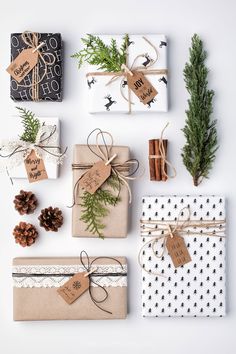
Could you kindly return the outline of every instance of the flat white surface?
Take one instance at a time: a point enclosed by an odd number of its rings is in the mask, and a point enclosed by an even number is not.
[[[64,101],[60,103],[29,103],[22,105],[42,116],[58,116],[62,124],[62,142],[69,147],[68,157],[61,171],[61,178],[56,181],[48,180],[31,186],[25,181],[15,181],[13,188],[5,175],[1,175],[1,206],[0,267],[1,271],[0,294],[0,352],[6,354],[21,353],[28,354],[55,353],[59,354],[96,353],[153,353],[178,354],[219,353],[232,354],[236,352],[234,343],[236,318],[235,300],[236,296],[235,269],[235,235],[236,227],[235,210],[236,206],[235,187],[235,87],[234,78],[236,74],[235,56],[236,4],[234,0],[221,1],[207,0],[186,0],[138,1],[130,0],[110,1],[100,0],[59,2],[54,0],[28,1],[20,2],[13,0],[1,4],[0,38],[1,132],[15,112],[14,103],[9,98],[9,78],[5,70],[9,63],[10,49],[10,33],[29,29],[41,32],[61,32],[65,43],[65,66]],[[141,272],[137,264],[137,255],[139,247],[139,218],[141,207],[141,196],[149,194],[225,194],[228,199],[228,314],[225,318],[159,318],[141,319]],[[84,248],[91,255],[126,255],[129,260],[129,315],[126,321],[41,322],[13,323],[12,318],[12,296],[11,259],[15,256],[76,256]],[[80,37],[86,32],[97,33],[165,33],[169,40],[170,97],[170,111],[166,114],[146,114],[133,116],[121,115],[107,115],[91,116],[87,113],[84,74],[77,71],[76,64],[69,56],[80,47]],[[117,240],[80,239],[71,237],[71,210],[65,207],[71,203],[71,156],[73,143],[84,143],[88,133],[96,126],[112,132],[116,144],[130,145],[132,152],[146,168],[146,176],[133,184],[133,204],[131,210],[131,230],[127,239]],[[210,87],[216,90],[214,115],[218,120],[220,149],[211,176],[198,189],[192,186],[191,179],[182,164],[180,151],[184,141],[181,129],[184,124],[187,95],[184,86],[182,70],[187,59],[190,38],[194,32],[199,33],[204,40],[209,53],[208,64],[211,70],[209,79]],[[64,226],[58,234],[41,232],[37,243],[27,250],[13,243],[12,228],[22,219],[37,224],[39,210],[50,205],[61,207],[65,216]],[[165,183],[149,182],[147,158],[148,149],[147,140],[158,136],[168,120],[172,123],[166,133],[170,143],[170,156],[178,171],[178,177]],[[15,211],[12,204],[13,197],[22,188],[31,189],[38,195],[40,206],[34,215],[22,218]]]

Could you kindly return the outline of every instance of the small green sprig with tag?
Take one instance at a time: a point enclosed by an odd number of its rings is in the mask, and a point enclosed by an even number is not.
[[[91,193],[86,190],[83,193],[81,197],[81,201],[80,205],[82,208],[80,220],[84,222],[87,225],[86,230],[99,237],[100,238],[104,239],[103,231],[106,226],[102,220],[109,215],[108,206],[114,206],[122,199],[118,196],[120,188],[121,183],[116,175],[112,173],[102,186],[93,193]],[[111,192],[116,192],[116,196]]]
[[[99,70],[110,72],[120,72],[122,64],[126,64],[126,53],[129,42],[129,37],[127,33],[124,37],[120,48],[118,48],[116,39],[112,38],[110,44],[107,46],[99,36],[95,36],[91,34],[87,34],[87,37],[81,39],[84,46],[84,48],[70,57],[74,58],[78,60],[78,69],[86,62],[91,65],[97,65]]]

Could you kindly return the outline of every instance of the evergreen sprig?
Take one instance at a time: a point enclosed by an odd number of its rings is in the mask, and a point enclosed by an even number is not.
[[[190,96],[188,100],[188,109],[185,111],[187,116],[183,130],[186,139],[186,143],[182,151],[183,162],[193,179],[194,186],[198,186],[201,182],[203,178],[208,178],[211,169],[215,158],[215,154],[218,148],[217,143],[217,139],[216,120],[212,120],[211,116],[213,112],[213,102],[214,91],[208,89],[208,69],[205,65],[207,54],[203,47],[203,43],[197,34],[193,34],[191,47],[189,51],[190,55],[189,63],[186,64],[183,72],[187,90]]]
[[[85,191],[81,197],[81,201],[80,205],[82,208],[80,220],[87,224],[86,230],[90,231],[92,234],[97,235],[101,238],[105,238],[104,237],[102,232],[105,227],[105,225],[102,220],[106,217],[109,213],[107,206],[112,205],[110,206],[115,206],[120,199],[119,197],[113,195],[111,191],[100,187],[94,194],[88,193],[90,192]],[[119,190],[119,185],[118,177],[111,175],[105,183],[114,190]]]
[[[99,67],[97,69],[110,72],[116,72],[121,70],[121,65],[126,63],[126,51],[128,46],[128,42],[129,38],[127,34],[124,37],[123,42],[120,48],[118,48],[116,40],[112,37],[110,44],[106,45],[100,37],[89,34],[87,34],[87,37],[81,39],[84,45],[83,49],[73,55],[72,54],[72,58],[76,58],[78,61],[78,69],[86,62],[91,65],[95,65]]]
[[[26,142],[34,143],[40,127],[40,122],[38,118],[35,118],[35,115],[30,111],[20,107],[16,107],[18,110],[22,119],[22,123],[24,127],[24,131],[20,138],[20,140],[22,140]]]

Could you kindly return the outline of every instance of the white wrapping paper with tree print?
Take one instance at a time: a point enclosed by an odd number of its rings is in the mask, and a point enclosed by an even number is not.
[[[226,312],[225,287],[225,198],[220,196],[148,196],[142,198],[142,213],[141,226],[142,248],[140,254],[140,259],[142,266],[142,317],[183,316],[224,316]],[[185,231],[189,230],[189,233],[183,232],[181,236],[183,237],[192,261],[182,266],[175,268],[166,248],[163,253],[163,239],[159,239],[156,244],[151,242],[155,236],[160,235],[162,231],[158,230],[161,221],[174,225],[178,219],[179,226],[187,218],[187,214],[195,224],[214,221],[217,226],[210,228],[203,227],[199,228],[186,227]],[[146,226],[157,228],[154,233],[144,231],[143,221]],[[209,231],[210,235],[203,234]],[[215,230],[215,236],[211,235]],[[158,254],[162,258],[157,258]]]
[[[122,96],[121,91],[126,98],[128,98],[127,80],[122,77],[107,85],[112,76],[102,75],[87,75],[88,97],[88,109],[90,113],[129,113],[129,105],[127,100]],[[129,41],[127,61],[127,65],[130,69],[134,61],[137,56],[141,56],[135,61],[134,67],[138,66],[144,69],[151,70],[155,69],[162,70],[167,70],[167,41],[165,35],[161,34],[150,34],[146,35],[129,35]],[[163,74],[150,74],[145,76],[158,92],[156,96],[152,101],[145,105],[139,101],[139,99],[131,90],[131,112],[167,112],[168,110],[167,73]],[[120,47],[124,39],[124,35],[102,35],[98,34],[97,36],[103,40],[105,44],[110,44],[111,39],[114,38],[117,42],[118,49]],[[92,73],[97,71],[102,72],[95,65],[87,65],[86,68],[87,73]],[[153,45],[151,45],[143,38],[145,37]]]

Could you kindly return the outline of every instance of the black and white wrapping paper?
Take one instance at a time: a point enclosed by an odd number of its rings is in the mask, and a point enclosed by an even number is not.
[[[39,86],[39,101],[62,101],[62,41],[60,33],[38,33],[39,41],[45,43],[43,47],[39,50],[43,53],[54,54],[55,61],[53,65],[48,65],[46,74],[42,81],[38,84]],[[11,76],[10,83],[10,92],[11,98],[15,101],[32,101],[32,87],[29,86],[32,84],[32,70],[19,84]],[[29,48],[22,39],[22,33],[11,33],[11,60],[12,62],[20,53],[23,49]],[[39,74],[40,78],[43,75],[45,68],[41,63],[39,66]],[[21,86],[24,85],[25,87]]]
[[[88,109],[90,113],[128,113],[129,109],[128,101],[123,97],[120,90],[123,90],[123,94],[128,98],[127,80],[121,78],[107,85],[112,76],[101,75],[95,76],[91,74],[87,77],[88,97]],[[156,53],[154,49],[143,37],[146,37],[156,49],[158,54],[156,62],[149,68],[160,70],[167,69],[167,40],[164,34],[149,34],[147,35],[129,35],[129,42],[127,62],[127,65],[130,69],[134,61],[137,56],[140,56],[135,64],[144,69],[156,59]],[[148,80],[154,86],[158,93],[154,100],[148,104],[144,105],[135,94],[131,91],[132,112],[168,112],[168,79],[166,74],[152,75],[151,74],[146,76]],[[103,40],[105,44],[110,44],[112,37],[116,40],[118,48],[123,44],[124,35],[97,35]],[[87,73],[96,71],[96,66],[91,65],[87,65],[86,69]]]
[[[158,276],[147,272],[142,269],[142,316],[147,317],[152,316],[156,317],[169,316],[224,316],[226,312],[225,290],[225,228],[223,227],[219,237],[200,235],[191,235],[191,228],[190,233],[183,236],[192,260],[183,266],[175,268],[167,251],[163,254],[162,258],[156,258],[150,243],[144,248],[141,253],[142,264],[145,269],[165,276]],[[148,196],[142,198],[142,220],[168,221],[173,220],[177,220],[180,214],[180,222],[187,219],[185,213],[181,214],[181,210],[185,207],[189,207],[191,214],[191,220],[196,221],[206,220],[209,221],[218,221],[225,220],[225,201],[224,197],[218,196]],[[154,250],[157,254],[162,251],[162,246],[163,240],[159,240]],[[143,244],[154,237],[148,234],[142,236],[142,244]],[[207,228],[202,231],[207,232]]]

